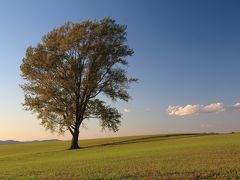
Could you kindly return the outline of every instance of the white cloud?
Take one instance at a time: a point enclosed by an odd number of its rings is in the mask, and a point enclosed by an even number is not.
[[[167,111],[168,115],[173,116],[182,116],[194,114],[205,113],[215,113],[227,111],[240,111],[240,103],[237,103],[231,106],[226,106],[222,103],[218,102],[219,103],[214,103],[207,105],[193,105],[189,104],[185,106],[169,106],[167,109]]]
[[[233,105],[233,110],[235,110],[240,111],[240,103],[237,103]]]
[[[199,106],[197,105],[187,105],[183,107],[179,106],[169,106],[167,110],[168,114],[170,115],[181,116],[193,114],[197,113],[199,110]]]
[[[129,113],[133,110],[126,108],[122,110],[126,113]]]
[[[205,106],[201,106],[201,112],[206,113],[218,112],[222,112],[225,111],[225,108],[223,103],[212,103],[214,104],[210,104]]]

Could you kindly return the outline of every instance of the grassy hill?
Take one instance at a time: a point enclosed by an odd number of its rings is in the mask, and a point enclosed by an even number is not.
[[[142,136],[83,140],[79,142],[83,149],[71,151],[67,150],[70,142],[51,142],[11,145],[0,145],[0,179],[104,179],[128,179],[161,179],[165,178],[178,179],[223,179],[231,178],[236,179],[240,178],[240,133],[234,134],[221,134],[217,135],[201,134],[171,135],[160,135]]]

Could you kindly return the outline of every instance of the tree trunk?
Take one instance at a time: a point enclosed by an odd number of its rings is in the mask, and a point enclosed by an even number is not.
[[[79,149],[78,141],[79,135],[79,130],[75,130],[72,138],[72,141],[70,149],[72,150],[77,149]]]

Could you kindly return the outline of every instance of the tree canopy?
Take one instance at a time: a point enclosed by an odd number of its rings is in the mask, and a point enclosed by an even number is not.
[[[69,22],[60,27],[54,29],[43,37],[41,42],[34,47],[28,47],[20,68],[22,77],[25,79],[25,83],[21,86],[24,92],[25,98],[24,106],[26,110],[35,112],[43,125],[48,129],[62,133],[69,130],[73,137],[72,142],[71,149],[79,148],[78,143],[79,129],[83,121],[86,119],[96,118],[100,120],[100,124],[103,129],[108,129],[114,131],[118,131],[122,115],[118,111],[118,110],[102,100],[99,95],[104,95],[114,101],[122,100],[127,101],[131,98],[128,92],[129,84],[137,79],[127,77],[126,67],[129,64],[125,57],[133,55],[133,50],[127,44],[127,37],[126,26],[117,24],[116,21],[108,17],[98,21],[92,21],[88,20],[80,23],[73,23]]]

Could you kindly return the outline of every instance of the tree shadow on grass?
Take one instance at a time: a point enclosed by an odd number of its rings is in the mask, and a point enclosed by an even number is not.
[[[178,139],[194,137],[197,137],[209,135],[215,135],[218,133],[190,133],[188,134],[173,134],[159,135],[155,135],[144,137],[135,138],[127,140],[111,142],[112,143],[106,143],[94,145],[80,147],[80,149],[92,148],[99,147],[112,146],[116,145],[131,144],[146,142],[164,141],[165,140]]]

